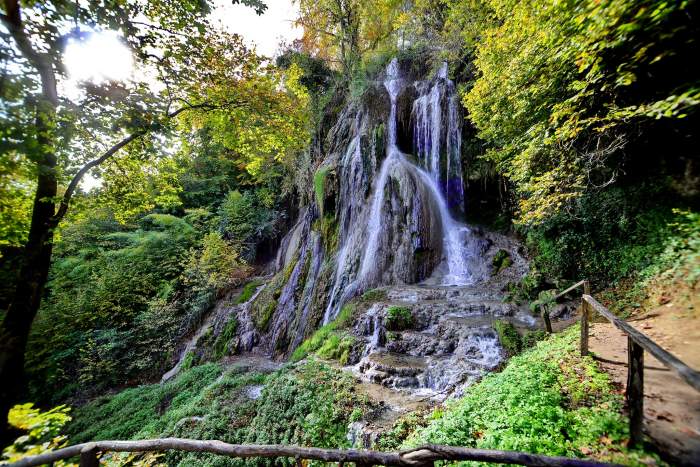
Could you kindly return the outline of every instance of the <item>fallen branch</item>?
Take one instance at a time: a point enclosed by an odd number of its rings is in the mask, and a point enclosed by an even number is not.
[[[199,440],[175,438],[128,441],[99,441],[74,445],[51,452],[25,458],[9,465],[9,467],[29,467],[52,463],[64,459],[80,456],[82,465],[97,465],[97,452],[158,452],[172,450],[195,452],[204,452],[239,458],[278,458],[282,457],[344,463],[350,462],[362,465],[417,466],[430,465],[437,460],[472,461],[533,466],[589,467],[614,465],[588,460],[547,456],[520,452],[428,445],[414,449],[396,452],[384,452],[350,449],[326,449],[285,445],[235,445],[216,440]]]

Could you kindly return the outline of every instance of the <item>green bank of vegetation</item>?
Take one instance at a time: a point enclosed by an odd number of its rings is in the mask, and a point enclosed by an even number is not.
[[[260,56],[237,36],[220,31],[209,16],[212,5],[208,1],[56,2],[5,2],[2,7],[0,149],[0,373],[0,414],[4,418],[13,403],[32,401],[43,410],[18,409],[12,424],[32,434],[8,456],[54,448],[65,440],[54,438],[67,421],[63,411],[46,412],[63,402],[79,407],[66,429],[71,441],[184,434],[236,442],[285,442],[344,447],[347,423],[361,415],[339,397],[366,407],[352,391],[352,380],[312,362],[271,374],[238,372],[208,361],[161,386],[151,384],[170,366],[179,342],[194,332],[211,306],[232,289],[247,284],[235,301],[245,304],[261,283],[249,281],[269,261],[300,208],[317,203],[325,249],[337,249],[337,222],[323,210],[330,171],[322,166],[328,131],[344,106],[360,98],[393,56],[426,75],[447,61],[465,114],[463,152],[467,220],[520,236],[532,260],[532,271],[520,284],[511,284],[511,299],[531,302],[548,290],[588,277],[621,314],[639,309],[652,285],[678,283],[695,292],[700,277],[699,144],[700,65],[696,59],[700,11],[697,1],[625,0],[544,1],[478,0],[298,0],[302,40],[284,46],[274,61]],[[489,377],[437,416],[409,438],[408,444],[424,440],[641,463],[645,455],[624,450],[625,430],[618,397],[591,361],[572,356],[572,333],[545,341],[512,360],[504,372]],[[149,70],[159,86],[150,86],[148,80],[83,85],[76,97],[62,91],[68,73],[61,64],[61,53],[76,24],[121,31],[139,66]],[[346,329],[354,311],[349,308],[299,346],[290,358],[297,362],[311,355],[346,362],[354,341]],[[533,345],[539,335],[524,340],[504,326],[499,332],[513,355]],[[392,328],[407,328],[414,317],[399,307],[389,311]],[[89,168],[102,183],[88,193],[76,185]],[[193,463],[192,455],[168,454],[167,463]],[[264,1],[234,0],[264,14]],[[261,399],[250,399],[246,388],[264,384]],[[16,435],[2,422],[1,440],[9,444]],[[273,311],[265,309],[258,318],[266,327]],[[369,291],[367,300],[382,300],[381,291]],[[238,324],[232,320],[224,332],[228,339]],[[508,267],[510,258],[499,258],[494,267]],[[498,412],[499,402],[513,409]]]

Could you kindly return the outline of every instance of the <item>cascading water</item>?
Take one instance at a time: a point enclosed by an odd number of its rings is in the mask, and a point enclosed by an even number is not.
[[[341,211],[341,243],[336,259],[336,274],[323,319],[324,325],[334,319],[343,303],[358,292],[387,282],[383,275],[396,252],[384,250],[390,246],[385,237],[390,216],[387,194],[390,180],[412,180],[420,208],[428,209],[440,225],[431,227],[441,235],[442,258],[429,279],[429,283],[443,285],[467,285],[476,281],[470,264],[478,259],[477,249],[471,240],[470,230],[452,217],[451,211],[462,212],[463,196],[460,154],[461,134],[454,84],[447,78],[446,64],[441,69],[431,87],[426,81],[413,84],[421,95],[413,102],[414,144],[419,162],[426,170],[411,163],[397,146],[397,98],[407,84],[401,75],[398,62],[395,58],[387,67],[384,87],[388,93],[390,105],[386,134],[386,155],[373,179],[371,201],[367,209],[351,201],[346,211]],[[357,193],[344,193],[349,187],[357,191],[361,185],[357,179],[364,169],[360,134],[352,139],[342,160],[342,166],[353,183],[343,182],[341,193],[345,199],[355,200]],[[354,122],[359,134],[360,122]],[[358,229],[356,225],[364,223],[364,229]]]
[[[452,218],[445,197],[449,200],[448,182],[444,185],[446,190],[440,191],[440,162],[442,121],[440,100],[442,95],[441,86],[446,86],[446,64],[438,75],[438,81],[433,87],[429,95],[418,99],[414,104],[414,108],[430,108],[429,112],[423,110],[418,113],[430,115],[430,121],[419,121],[418,126],[423,128],[430,137],[427,144],[420,144],[419,155],[429,168],[429,173],[411,164],[399,150],[396,143],[396,103],[401,84],[397,60],[393,59],[387,70],[387,78],[384,83],[390,97],[391,107],[388,125],[387,156],[383,163],[376,183],[368,225],[369,236],[360,271],[360,277],[369,283],[377,254],[377,239],[380,233],[385,186],[393,165],[402,165],[410,171],[415,173],[427,188],[439,210],[443,234],[443,264],[438,269],[440,285],[467,285],[474,281],[469,269],[469,263],[475,252],[469,246],[469,229]],[[448,139],[454,138],[454,130],[458,125],[452,121],[447,129]],[[457,164],[448,164],[447,180],[450,175],[450,167],[459,167],[461,185],[461,164],[457,153]],[[431,100],[429,106],[419,102],[427,97]],[[448,111],[451,120],[454,116],[452,111]],[[448,154],[447,159],[455,158],[453,154]],[[454,144],[448,148],[460,147]],[[423,141],[422,137],[416,140]]]

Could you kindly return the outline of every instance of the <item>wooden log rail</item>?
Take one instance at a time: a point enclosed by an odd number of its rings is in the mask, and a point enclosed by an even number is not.
[[[573,291],[577,289],[582,287],[585,295],[586,294],[590,295],[590,285],[588,281],[584,279],[580,281],[554,296],[551,301],[555,303],[561,298]],[[549,307],[546,303],[539,306],[540,310],[545,326],[546,332],[552,334],[552,327],[550,318]]]
[[[80,456],[80,467],[97,467],[99,463],[99,453],[114,452],[160,452],[170,450],[210,453],[237,458],[293,458],[300,464],[300,459],[344,463],[354,463],[358,466],[384,465],[391,466],[429,466],[438,460],[455,461],[476,461],[492,463],[533,466],[590,467],[615,465],[588,460],[571,458],[546,456],[520,452],[466,448],[436,445],[427,445],[414,449],[395,452],[384,452],[347,449],[348,450],[314,448],[285,445],[234,445],[215,440],[199,440],[175,438],[130,441],[101,441],[79,444],[38,455],[25,458],[9,465],[9,467],[29,467],[41,465]]]
[[[628,372],[626,396],[630,420],[630,445],[635,445],[643,441],[643,411],[644,391],[643,387],[644,377],[644,351],[648,352],[668,368],[678,374],[680,378],[696,390],[700,392],[700,372],[693,369],[625,321],[616,316],[589,294],[584,294],[581,321],[581,355],[588,355],[588,323],[591,312],[596,312],[605,318],[627,335],[628,343]]]
[[[582,280],[554,296],[552,301],[555,302],[562,297],[583,286],[584,291],[582,298],[580,326],[581,330],[580,347],[580,352],[583,357],[589,354],[589,323],[592,312],[596,312],[605,318],[627,335],[628,343],[628,372],[626,392],[625,396],[629,412],[630,424],[630,445],[634,446],[642,442],[644,388],[643,390],[644,374],[644,350],[648,352],[669,369],[678,374],[685,382],[700,392],[700,372],[691,368],[679,359],[657,344],[647,336],[616,316],[590,295],[590,286],[588,280]],[[551,333],[552,329],[547,305],[541,305],[543,318],[547,332]]]

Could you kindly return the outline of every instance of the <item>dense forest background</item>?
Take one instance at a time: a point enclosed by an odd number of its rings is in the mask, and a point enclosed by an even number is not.
[[[359,98],[394,56],[424,70],[437,70],[444,61],[458,86],[465,117],[463,154],[466,222],[520,237],[532,261],[530,274],[508,291],[513,299],[535,300],[551,289],[587,277],[622,316],[641,306],[653,284],[680,281],[692,289],[700,278],[699,147],[700,65],[696,58],[700,26],[697,1],[625,0],[548,1],[469,0],[298,0],[302,40],[282,46],[276,57],[261,57],[238,37],[218,30],[207,18],[208,2],[21,2],[7,1],[3,7],[0,133],[0,312],[4,342],[9,342],[11,316],[23,303],[24,270],[36,260],[35,250],[51,245],[49,274],[36,291],[41,301],[22,349],[24,378],[6,400],[48,407],[63,403],[78,404],[111,390],[156,381],[167,368],[180,340],[192,332],[215,302],[228,291],[263,273],[302,207],[319,202],[317,171],[327,145],[327,133],[345,104]],[[80,34],[79,23],[87,29],[119,29],[147,77],[126,82],[84,83],[77,97],[62,93],[61,41],[72,34]],[[50,209],[48,232],[38,244],[33,237],[38,211]],[[72,184],[89,168],[102,185],[87,192]],[[55,98],[46,100],[46,67],[59,85]],[[54,193],[44,191],[46,173],[51,172]],[[242,2],[264,14],[264,5],[256,0]]]

